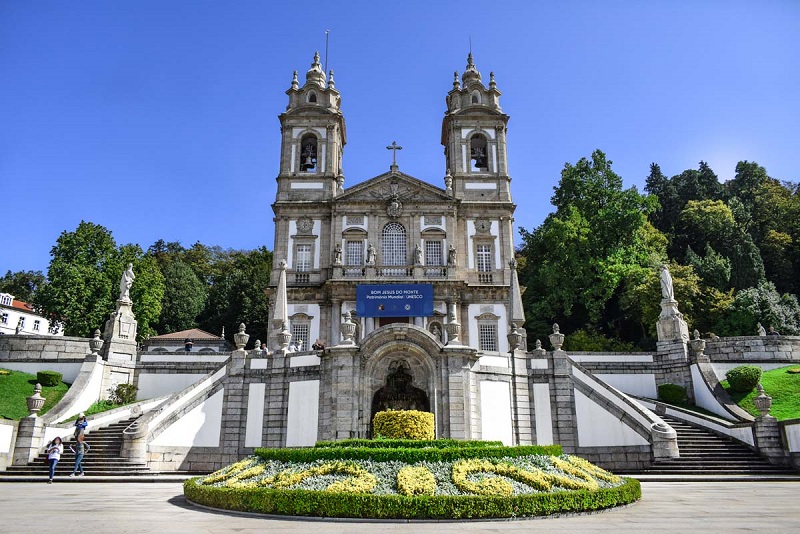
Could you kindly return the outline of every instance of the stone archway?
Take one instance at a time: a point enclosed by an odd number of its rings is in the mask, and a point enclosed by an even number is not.
[[[386,378],[386,385],[377,390],[373,396],[371,405],[370,426],[369,435],[373,436],[372,421],[377,413],[388,409],[399,410],[416,410],[430,413],[430,403],[428,395],[424,390],[414,385],[409,363],[404,359],[395,359],[389,365],[389,372]]]

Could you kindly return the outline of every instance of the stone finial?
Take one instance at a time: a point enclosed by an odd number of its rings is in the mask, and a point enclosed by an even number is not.
[[[490,89],[496,89],[496,84],[494,71],[490,72],[490,81],[489,85]]]
[[[509,266],[512,271],[516,271],[517,269],[518,263],[516,259],[515,258],[511,258],[508,263]]]
[[[453,179],[450,168],[448,168],[446,172],[446,174],[444,178],[444,182],[446,187],[446,191],[449,193],[452,193],[452,187]]]
[[[41,396],[42,387],[41,384],[37,383],[34,388],[34,392],[32,396],[27,397],[26,400],[27,407],[29,411],[29,417],[35,417],[42,408],[44,404],[46,399]]]
[[[335,87],[334,75],[334,71],[330,69],[329,74],[328,87],[332,89],[336,88]]]
[[[453,86],[454,90],[460,90],[461,88],[458,72],[459,71],[454,71],[454,77]]]
[[[522,334],[518,330],[517,326],[513,321],[509,325],[509,332],[507,336],[508,341],[509,345],[510,351],[514,351],[520,346],[522,339]]]
[[[100,350],[104,344],[104,340],[101,337],[101,332],[98,328],[94,332],[94,337],[90,340],[89,345],[93,355],[98,355]]]
[[[757,389],[759,393],[753,400],[754,404],[761,414],[761,417],[768,416],[772,403],[772,397],[766,394],[762,385],[760,381],[757,385]]]
[[[288,264],[286,259],[282,259],[278,262],[278,266],[280,270],[286,270]]]
[[[220,337],[224,339],[225,337],[225,327],[223,324],[222,328],[221,335]]]
[[[250,336],[245,332],[245,328],[246,328],[244,323],[240,323],[238,333],[234,334],[234,341],[236,345],[238,350],[243,350],[246,345],[248,341]]]
[[[560,351],[564,341],[565,336],[560,331],[559,325],[556,323],[554,323],[553,328],[553,333],[549,335],[550,342],[556,351]]]
[[[698,329],[695,329],[693,332],[693,339],[695,340],[699,340],[700,338],[700,333]]]
[[[299,90],[298,72],[297,70],[294,70],[293,74],[293,78],[291,84],[291,89],[295,90]]]

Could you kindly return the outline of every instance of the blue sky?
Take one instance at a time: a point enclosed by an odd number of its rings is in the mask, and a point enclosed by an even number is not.
[[[324,53],[326,28],[330,30],[329,68],[334,70],[348,132],[343,165],[348,187],[387,171],[392,156],[384,147],[394,139],[405,148],[397,155],[401,170],[443,188],[444,161],[440,140],[441,122],[454,71],[463,72],[471,38],[476,64],[486,80],[494,70],[504,111],[510,115],[508,148],[517,226],[533,230],[551,210],[549,200],[565,162],[573,163],[600,147],[628,186],[642,187],[652,161],[670,176],[706,160],[723,180],[732,178],[737,160],[756,160],[775,178],[797,181],[800,146],[800,1],[697,1],[407,2],[127,1],[0,1],[0,12],[0,198],[3,226],[0,236],[0,270],[47,270],[50,249],[61,231],[74,229],[82,219],[107,226],[119,243],[139,243],[144,249],[158,239],[245,249],[273,245],[272,213],[280,145],[278,116],[285,108],[293,69],[303,78],[316,49]]]

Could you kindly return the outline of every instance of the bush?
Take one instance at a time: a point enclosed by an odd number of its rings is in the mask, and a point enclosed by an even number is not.
[[[683,404],[686,400],[686,394],[687,392],[685,387],[679,385],[668,383],[658,385],[658,399],[671,404]]]
[[[279,490],[267,488],[231,488],[202,485],[197,477],[184,482],[184,494],[190,502],[212,507],[249,512],[298,516],[372,518],[383,519],[471,519],[552,515],[558,513],[581,512],[629,504],[641,498],[641,485],[636,479],[624,479],[623,485],[591,491],[586,490],[518,495],[509,497],[468,495],[457,496],[437,495],[379,495],[300,490]]]
[[[393,439],[432,440],[434,437],[434,417],[432,413],[413,410],[389,410],[378,412],[373,419],[373,426],[374,434]]]
[[[315,444],[316,448],[391,448],[466,448],[499,447],[503,446],[501,441],[462,440],[448,439],[422,440],[400,439],[377,439],[373,440],[367,439],[352,438],[338,441],[320,441]]]
[[[725,375],[732,390],[739,393],[747,393],[753,390],[757,385],[761,379],[762,371],[760,367],[747,365],[742,365],[729,370]]]
[[[44,387],[51,387],[56,386],[63,380],[63,374],[55,371],[47,370],[37,372],[37,382]]]
[[[130,384],[119,384],[114,388],[109,390],[110,394],[109,398],[113,403],[123,405],[133,403],[136,399],[136,394],[138,390],[137,386]]]
[[[360,460],[387,461],[402,461],[406,463],[450,461],[472,458],[492,458],[515,457],[531,455],[561,455],[563,451],[561,445],[530,445],[513,447],[497,446],[489,447],[411,448],[381,448],[363,447],[341,448],[330,447],[300,448],[256,448],[254,454],[266,460],[273,460],[287,462],[312,462],[318,460]]]

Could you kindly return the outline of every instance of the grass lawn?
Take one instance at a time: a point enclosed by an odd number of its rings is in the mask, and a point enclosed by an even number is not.
[[[780,420],[800,418],[800,373],[789,373],[788,369],[797,369],[798,365],[793,365],[764,372],[761,379],[761,383],[767,395],[771,396],[773,401],[770,414]],[[748,393],[738,393],[731,390],[727,380],[720,382],[735,403],[752,415],[759,417],[760,413],[755,406],[752,400],[758,395],[757,388]]]
[[[10,371],[10,374],[0,374],[0,418],[18,420],[29,415],[25,398],[32,395],[37,381],[36,376],[18,371]],[[58,403],[68,390],[69,385],[62,382],[53,387],[42,387],[41,395],[47,399],[38,415],[42,415]]]
[[[99,400],[94,403],[88,408],[84,412],[87,417],[93,415],[111,410],[126,405],[124,404],[116,404],[108,400]],[[77,420],[78,413],[69,418],[65,420],[65,422]]]

